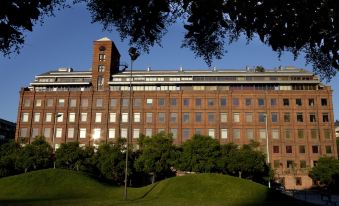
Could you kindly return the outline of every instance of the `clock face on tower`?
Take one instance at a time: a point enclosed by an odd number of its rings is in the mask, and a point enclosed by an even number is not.
[[[107,49],[103,46],[100,46],[99,49],[99,51],[105,51]]]

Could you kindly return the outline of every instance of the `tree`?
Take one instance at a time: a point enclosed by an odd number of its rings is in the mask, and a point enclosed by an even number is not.
[[[29,170],[35,170],[40,169],[47,168],[51,166],[51,159],[52,151],[53,151],[50,145],[45,141],[43,137],[37,137],[34,141],[29,144],[25,146],[20,150],[16,165],[17,165],[17,167],[23,170],[26,172]]]
[[[217,164],[218,162],[218,170],[225,174],[231,174],[227,167],[229,160],[233,157],[232,155],[236,154],[237,150],[238,150],[238,146],[236,144],[232,143],[230,143],[226,144],[220,145],[220,159],[219,157]]]
[[[339,185],[339,160],[333,157],[320,157],[316,165],[312,169],[309,174],[312,179],[318,181],[322,184],[326,184],[324,185],[329,186]]]
[[[170,25],[178,21],[183,21],[186,31],[182,46],[189,48],[198,56],[203,58],[209,66],[215,58],[220,59],[225,52],[224,45],[234,42],[244,33],[249,41],[258,36],[261,42],[269,46],[280,55],[284,51],[292,52],[297,57],[300,53],[305,52],[307,62],[313,65],[313,70],[323,78],[330,78],[335,75],[339,68],[339,48],[338,37],[339,33],[338,24],[339,2],[335,0],[320,0],[316,1],[310,0],[299,1],[287,0],[283,1],[273,0],[147,0],[140,1],[124,0],[108,1],[104,0],[74,0],[74,3],[85,2],[92,17],[92,22],[100,22],[104,28],[109,30],[116,28],[122,39],[130,37],[130,43],[146,52],[155,44],[160,44],[162,38]],[[64,0],[17,0],[13,1],[3,0],[0,4],[1,11],[0,16],[0,50],[5,54],[9,54],[12,50],[17,51],[24,42],[22,31],[31,31],[33,23],[44,16],[53,14],[54,9],[70,5]],[[20,18],[15,14],[21,13]]]
[[[16,174],[17,173],[17,169],[16,164],[18,157],[18,155],[21,149],[21,146],[17,143],[15,141],[11,141],[9,142],[4,144],[0,146],[0,177],[3,177]]]
[[[167,135],[163,132],[157,134],[150,137],[143,136],[139,138],[140,151],[140,155],[135,161],[134,165],[137,171],[141,172],[141,171],[147,174],[152,174],[153,178],[151,179],[153,184],[156,178],[161,179],[169,176],[173,176],[173,172],[171,169],[174,165],[177,155],[176,149],[173,144],[172,135]]]
[[[77,142],[67,142],[69,143],[64,143],[60,145],[60,148],[56,150],[56,165],[59,167],[79,171],[80,169],[85,170],[86,166],[88,166],[89,162],[91,158],[94,154],[94,150],[93,147],[87,147],[83,148],[79,147],[79,143]]]
[[[182,144],[182,152],[181,152],[178,164],[178,169],[186,171],[195,172],[213,172],[217,171],[218,166],[217,165],[217,161],[220,156],[219,143],[214,139],[208,136],[194,135],[191,139]]]

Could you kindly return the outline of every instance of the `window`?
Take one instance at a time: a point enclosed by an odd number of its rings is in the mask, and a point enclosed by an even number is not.
[[[263,106],[265,105],[265,102],[263,98],[259,98],[258,101],[258,106],[262,107]]]
[[[291,160],[287,160],[287,168],[291,169],[294,168],[294,162]]]
[[[324,129],[324,138],[327,139],[332,139],[332,133],[330,129]]]
[[[171,98],[170,101],[171,106],[176,106],[177,104],[177,99],[175,98]]]
[[[183,98],[183,103],[184,107],[188,107],[189,105],[189,99],[185,98],[184,100]]]
[[[134,113],[134,121],[135,123],[139,123],[141,120],[141,114],[139,113]]]
[[[279,129],[272,129],[272,139],[279,139],[279,135],[280,137],[279,133]]]
[[[306,162],[305,160],[300,160],[300,167],[301,169],[305,169],[307,167]]]
[[[254,135],[253,129],[246,129],[246,138],[249,139],[253,139],[254,138],[253,133]]]
[[[117,99],[111,99],[110,102],[110,107],[116,107],[117,103]]]
[[[86,128],[80,128],[80,132],[79,137],[82,138],[86,138]]]
[[[38,136],[39,134],[39,129],[38,128],[34,128],[32,129],[32,133],[31,137],[34,138]]]
[[[183,123],[188,123],[189,121],[189,113],[188,112],[184,112],[183,115]]]
[[[195,99],[195,106],[197,107],[201,107],[202,105],[202,101],[199,97],[198,99]]]
[[[41,107],[42,104],[42,100],[41,99],[37,99],[36,102],[35,106],[37,107]]]
[[[55,137],[57,138],[61,138],[62,136],[62,128],[56,128],[56,132]]]
[[[202,122],[202,113],[200,112],[196,112],[195,115],[195,122],[199,123]]]
[[[103,90],[103,87],[102,87],[104,84],[104,78],[102,76],[98,76],[97,83],[98,88],[99,90]]]
[[[208,112],[208,123],[214,123],[215,121],[215,113],[213,112]]]
[[[297,113],[297,122],[303,122],[303,114],[301,113]]]
[[[172,133],[172,138],[175,139],[177,139],[177,129],[175,128],[171,128],[170,131],[171,135]]]
[[[52,113],[46,113],[45,118],[45,122],[51,122],[52,120]]]
[[[296,98],[296,105],[298,106],[302,106],[302,100],[298,98],[297,100]]]
[[[266,130],[264,129],[259,129],[259,135],[260,139],[266,139]]]
[[[331,154],[332,152],[332,147],[329,145],[325,146],[326,155],[327,154]]]
[[[228,135],[227,129],[221,129],[221,138],[223,139],[227,139]]]
[[[161,123],[165,123],[165,113],[163,112],[159,112],[158,115],[158,122]]]
[[[202,133],[202,129],[200,128],[195,128],[195,133],[193,134],[196,134],[201,135]]]
[[[96,113],[95,116],[95,121],[96,123],[100,123],[102,120],[102,113]]]
[[[28,133],[27,130],[28,132],[27,128],[21,128],[20,131],[20,137],[27,137],[28,134],[26,133]]]
[[[94,140],[102,138],[101,137],[101,129],[99,128],[94,128],[93,132],[93,136],[92,136]]]
[[[318,148],[319,150],[318,145],[312,145],[312,153],[316,154],[316,153],[320,152],[318,150]]]
[[[159,98],[158,101],[158,106],[160,106],[160,107],[165,105],[165,101],[164,98]]]
[[[245,101],[245,105],[247,106],[251,106],[252,102],[253,101],[249,98],[246,98]]]
[[[57,113],[57,122],[63,122],[63,113]]]
[[[318,139],[318,130],[316,129],[311,129],[311,138],[314,139]]]
[[[208,107],[213,107],[215,104],[215,99],[208,99],[207,104],[208,102]]]
[[[329,117],[328,113],[323,113],[322,116],[323,122],[329,122]]]
[[[121,128],[121,133],[120,137],[123,138],[127,138],[128,132],[127,128]]]
[[[76,99],[70,99],[70,104],[69,102],[70,107],[76,107]]]
[[[108,134],[109,132],[108,138],[111,139],[115,138],[115,128],[109,128]]]
[[[170,119],[171,117],[171,122],[173,123],[177,123],[177,113],[172,113],[169,115],[171,115]]]
[[[136,138],[134,139],[139,138],[140,134],[140,129],[138,128],[134,128],[133,131],[133,138]]]
[[[100,99],[96,99],[96,107],[102,107],[103,105],[103,99],[99,98]]]
[[[29,114],[30,113],[22,113],[22,122],[28,122]]]
[[[260,123],[264,123],[266,118],[266,113],[260,112],[259,115],[259,121]]]
[[[289,106],[289,99],[283,99],[283,106]]]
[[[105,70],[105,66],[103,65],[99,65],[98,68],[98,72],[104,72]]]
[[[249,123],[253,122],[253,113],[245,113],[245,119],[247,123]]]
[[[112,113],[111,111],[109,118],[109,122],[113,123],[116,122],[116,113]]]
[[[278,160],[274,160],[273,163],[274,168],[279,168],[280,166],[280,161]]]
[[[313,98],[312,99],[308,99],[309,106],[313,107],[315,104],[315,102]]]
[[[327,106],[327,99],[323,98],[321,100],[321,106]]]
[[[137,98],[135,99],[134,100],[133,105],[136,107],[140,107],[141,105],[141,99]]]
[[[127,123],[128,121],[128,113],[122,113],[122,121],[123,123]]]
[[[86,122],[87,120],[87,113],[81,113],[81,122]]]
[[[34,122],[40,122],[40,113],[34,113]]]
[[[316,122],[316,117],[315,113],[311,113],[309,117],[310,117],[310,122]]]
[[[152,135],[152,129],[148,128],[146,128],[145,131],[145,135],[149,137],[153,136]]]
[[[239,106],[239,99],[237,98],[233,98],[232,103],[233,101],[233,106]]]
[[[227,101],[226,98],[222,97],[224,98],[220,98],[220,105],[221,107],[225,107],[227,105]]]
[[[276,106],[277,104],[277,100],[274,98],[272,98],[270,102],[271,102],[271,106]]]
[[[273,146],[273,153],[279,153],[279,146]]]
[[[152,106],[153,102],[153,99],[148,99],[150,98],[146,99],[146,105],[148,106]]]
[[[53,105],[53,99],[47,99],[47,107],[52,107]]]
[[[106,57],[106,55],[104,54],[99,54],[99,61],[105,61]]]
[[[291,154],[292,152],[292,146],[288,145],[287,147],[286,145],[286,152],[287,154]]]
[[[284,113],[284,122],[287,122],[285,123],[290,122],[290,113]]]
[[[29,107],[30,105],[30,99],[26,98],[25,100],[24,98],[24,107]]]
[[[233,113],[233,122],[239,123],[240,121],[240,113]]]
[[[184,128],[183,131],[183,140],[185,140],[189,139],[190,135],[190,132],[188,128]]]
[[[299,145],[299,153],[301,154],[305,154],[306,151],[305,146],[306,145]]]
[[[88,107],[88,99],[81,99],[81,107],[86,108],[84,107]]]
[[[129,99],[124,98],[123,100],[122,98],[122,106],[124,107],[128,107],[129,105]]]
[[[304,130],[303,129],[299,129],[297,130],[298,136],[299,139],[303,139],[304,137]]]
[[[208,129],[208,136],[212,137],[210,138],[215,138],[215,129]]]
[[[69,122],[75,122],[75,113],[69,113]]]
[[[233,129],[233,137],[236,139],[240,139],[240,129]]]
[[[146,123],[152,123],[153,115],[153,113],[146,113]]]
[[[276,112],[272,113],[271,114],[271,119],[272,123],[277,123],[278,121],[278,113],[274,113]]]
[[[285,132],[285,139],[291,139],[291,130],[290,129],[286,129]]]
[[[220,122],[222,123],[226,123],[227,121],[227,113],[220,113]]]
[[[51,128],[45,128],[44,131],[44,137],[49,138],[50,138],[51,134]]]
[[[58,106],[60,107],[64,107],[65,103],[65,99],[58,99]]]
[[[67,137],[70,138],[74,138],[74,128],[68,128]]]

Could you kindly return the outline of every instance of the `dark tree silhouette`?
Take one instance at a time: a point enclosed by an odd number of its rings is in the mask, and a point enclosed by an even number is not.
[[[214,59],[220,59],[225,52],[225,45],[234,42],[244,33],[249,42],[257,36],[263,43],[269,46],[280,55],[284,51],[292,52],[297,58],[300,53],[305,53],[307,63],[312,64],[314,71],[323,78],[330,79],[339,69],[339,0],[287,0],[281,1],[275,0],[150,0],[136,1],[132,0],[74,0],[78,2],[85,2],[92,17],[92,21],[101,23],[106,30],[116,28],[122,39],[129,38],[130,44],[148,52],[150,47],[160,43],[169,26],[177,21],[183,21],[186,32],[182,46],[191,49],[198,57],[202,57],[209,66]],[[41,16],[52,13],[54,8],[65,5],[64,0],[25,0],[19,1],[1,0],[0,5],[0,49],[4,54],[8,54],[12,51],[18,51],[18,45],[22,45],[24,41],[22,30],[32,30],[32,24]],[[18,18],[17,11],[23,14]]]

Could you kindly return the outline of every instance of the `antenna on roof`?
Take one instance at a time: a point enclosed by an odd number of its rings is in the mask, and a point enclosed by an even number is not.
[[[148,73],[150,70],[151,72],[151,67],[149,65],[147,68]]]
[[[183,72],[183,67],[181,65],[179,68],[180,73],[181,72]]]

